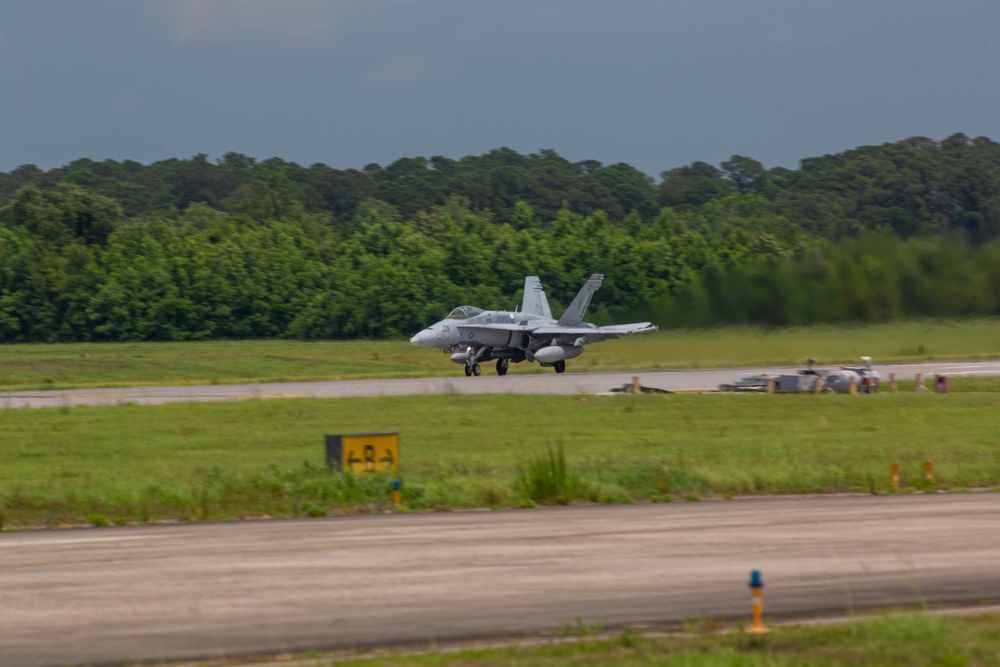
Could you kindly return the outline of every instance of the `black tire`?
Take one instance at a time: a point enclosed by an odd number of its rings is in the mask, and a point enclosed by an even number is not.
[[[480,376],[481,372],[481,368],[479,364],[477,363],[473,363],[471,371],[474,376]]]
[[[508,371],[509,359],[497,359],[496,369],[498,376],[505,376]]]
[[[472,372],[468,364],[465,367],[465,376],[468,377],[472,375]]]
[[[559,374],[564,373],[566,368],[566,364],[565,360],[561,360],[554,363],[553,365],[556,373]]]

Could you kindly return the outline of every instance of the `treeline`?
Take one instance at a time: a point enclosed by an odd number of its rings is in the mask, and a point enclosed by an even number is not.
[[[460,160],[414,158],[355,172],[229,154],[215,164],[203,156],[152,164],[80,161],[46,173],[28,165],[0,175],[0,341],[175,340],[218,338],[348,338],[410,335],[460,303],[502,308],[517,305],[525,274],[541,275],[555,310],[568,301],[591,272],[604,272],[608,279],[592,310],[596,322],[643,314],[664,326],[706,326],[734,322],[770,324],[884,320],[915,315],[1000,315],[1000,148],[991,141],[955,135],[939,143],[920,138],[804,161],[801,170],[765,169],[752,159],[735,156],[717,168],[701,163],[664,173],[659,183],[624,164],[570,163],[549,151],[527,157],[505,149]]]
[[[78,160],[47,172],[29,164],[0,175],[0,206],[24,185],[47,189],[66,183],[115,200],[128,218],[177,217],[192,203],[203,203],[217,210],[272,220],[285,212],[275,208],[277,199],[295,199],[306,213],[329,216],[329,223],[342,231],[354,221],[365,202],[375,199],[393,206],[403,220],[445,204],[452,196],[464,197],[472,211],[498,222],[512,222],[518,202],[526,203],[540,221],[552,221],[563,209],[584,216],[600,210],[618,222],[634,211],[644,222],[655,218],[664,207],[686,212],[734,194],[756,194],[766,199],[768,212],[785,218],[803,230],[828,238],[851,236],[865,230],[891,229],[903,238],[923,235],[961,233],[978,244],[1000,236],[1000,145],[987,138],[955,134],[939,142],[922,137],[802,160],[800,169],[768,168],[750,157],[734,156],[717,167],[701,162],[663,172],[658,182],[626,164],[603,165],[593,159],[573,163],[548,150],[526,156],[505,148],[456,160],[437,156],[400,159],[385,167],[373,163],[361,169],[334,169],[320,163],[305,167],[275,158],[262,161],[232,152],[213,163],[203,153],[188,160],[172,159],[145,165],[135,162]]]
[[[871,234],[837,244],[817,243],[789,257],[759,256],[731,266],[710,265],[696,279],[640,310],[677,327],[709,327],[727,324],[748,324],[770,326],[796,326],[822,323],[875,322],[920,318],[962,318],[1000,315],[1000,240],[976,247],[938,238],[901,240],[888,234]]]
[[[636,214],[614,222],[602,210],[585,217],[563,209],[550,223],[540,222],[526,203],[517,204],[513,221],[500,223],[472,211],[461,197],[404,221],[390,205],[370,199],[342,232],[321,216],[305,214],[297,200],[278,198],[274,203],[284,215],[262,220],[193,203],[177,218],[127,219],[114,201],[66,184],[47,190],[23,187],[0,212],[0,341],[145,340],[270,337],[345,338],[410,335],[462,303],[511,308],[518,304],[525,274],[542,275],[555,309],[569,301],[592,271],[608,275],[595,316],[607,320],[607,309],[634,308],[692,280],[706,265],[737,263],[748,257],[791,253],[808,239],[786,221],[768,214],[760,197],[742,194],[685,215],[667,209],[647,223]]]

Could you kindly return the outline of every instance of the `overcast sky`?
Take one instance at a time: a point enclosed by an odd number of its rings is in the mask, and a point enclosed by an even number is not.
[[[30,162],[48,170],[79,158],[154,161],[206,152],[214,161],[229,151],[341,168],[390,163],[401,157],[478,155],[504,145],[525,154],[549,147],[572,161],[625,162],[652,175],[699,160],[717,165],[734,153],[753,157],[768,166],[796,167],[800,159],[919,135],[940,139],[957,132],[1000,139],[1000,0],[3,0],[0,11],[0,171]]]

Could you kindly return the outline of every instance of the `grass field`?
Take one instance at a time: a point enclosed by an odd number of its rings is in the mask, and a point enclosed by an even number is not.
[[[298,399],[151,406],[73,407],[0,411],[0,529],[81,524],[103,525],[166,520],[197,521],[269,516],[307,516],[392,510],[388,477],[330,474],[323,468],[323,434],[394,430],[402,433],[403,511],[477,507],[528,507],[542,503],[685,502],[738,495],[829,492],[898,493],[985,488],[1000,490],[1000,449],[997,445],[1000,379],[953,379],[952,394],[805,395],[587,396],[452,395],[324,400]],[[693,667],[790,667],[995,665],[1000,646],[997,616],[955,620],[919,615],[863,621],[842,626],[785,628],[768,636],[643,637],[639,631],[571,644],[373,658],[346,664],[487,667],[506,665],[687,665]],[[0,389],[192,384],[446,375],[461,371],[444,356],[397,341],[326,343],[246,341],[238,342],[47,345],[12,345],[0,349]],[[579,371],[798,364],[811,355],[826,365],[847,362],[867,353],[879,362],[933,359],[1000,358],[1000,321],[988,321],[772,331],[727,329],[708,332],[672,332],[596,345],[569,367]],[[554,630],[555,634],[586,635],[592,629],[582,624]],[[901,489],[890,488],[890,463],[900,465]],[[714,630],[712,622],[693,618],[686,631]],[[934,480],[923,479],[924,461],[934,461]]]
[[[363,659],[315,663],[371,667],[398,665],[402,667],[510,667],[586,667],[604,665],[631,667],[677,666],[688,667],[994,667],[1000,652],[1000,617],[987,615],[958,619],[916,614],[860,620],[845,624],[820,627],[783,627],[768,635],[749,635],[740,633],[645,637],[639,631],[626,631],[614,639],[590,640],[553,645],[466,650],[452,653],[430,653],[419,655],[393,655]]]
[[[303,342],[294,341],[223,341],[183,343],[95,343],[36,345],[5,345],[0,348],[0,390],[232,383],[461,375],[461,369],[435,350],[417,349],[402,341]],[[667,331],[589,346],[585,355],[568,363],[568,372],[698,368],[801,364],[810,356],[824,364],[852,362],[864,354],[880,362],[944,359],[1000,358],[1000,319],[953,322],[918,322],[852,327],[819,327],[775,330],[732,328],[703,331]],[[511,373],[552,372],[533,364],[511,365]]]
[[[6,527],[87,522],[97,524],[173,519],[192,520],[389,510],[389,480],[377,477],[328,474],[323,466],[323,434],[398,430],[402,435],[401,475],[405,510],[529,506],[535,503],[665,501],[752,494],[854,492],[890,493],[890,463],[899,463],[903,491],[1000,486],[1000,448],[995,444],[1000,393],[900,394],[862,396],[832,395],[581,396],[451,395],[320,400],[296,399],[154,406],[73,407],[0,411],[4,435],[0,454],[0,519]],[[935,479],[929,486],[922,477],[924,460],[934,461]],[[965,387],[996,386],[996,380],[962,380]]]

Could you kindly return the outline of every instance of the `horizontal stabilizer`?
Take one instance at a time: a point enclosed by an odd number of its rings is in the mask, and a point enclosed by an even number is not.
[[[597,333],[608,334],[615,333],[621,335],[630,335],[655,331],[659,328],[649,322],[603,326],[598,328]]]

